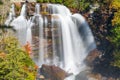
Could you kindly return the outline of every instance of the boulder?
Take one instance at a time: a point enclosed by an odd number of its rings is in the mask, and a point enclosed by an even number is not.
[[[101,58],[102,53],[96,49],[95,49],[91,51],[87,57],[86,60],[85,60],[88,65],[91,65],[93,61],[97,58]]]
[[[70,75],[70,74],[66,72],[60,68],[54,65],[51,65],[51,66],[43,64],[40,70],[40,74],[44,76],[46,78],[44,79],[55,80],[63,80]]]

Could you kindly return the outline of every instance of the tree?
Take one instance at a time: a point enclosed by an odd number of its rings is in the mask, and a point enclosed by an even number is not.
[[[58,3],[62,4],[62,0],[56,0],[56,3]]]
[[[110,39],[115,49],[114,50],[114,60],[113,65],[119,67],[120,67],[120,0],[112,0],[110,7],[112,9],[115,11],[114,14],[113,20],[112,21],[113,29],[111,30],[112,34],[110,37]]]
[[[89,8],[89,3],[91,2],[84,0],[77,0],[78,6],[78,10],[81,11],[85,10],[88,6]]]
[[[44,1],[42,0],[37,0],[38,3],[42,3]]]
[[[57,1],[54,0],[50,0],[51,3],[55,3]]]
[[[43,0],[44,3],[49,3],[49,0]]]
[[[114,47],[120,49],[120,11],[118,11],[114,13],[114,17],[112,21],[112,25],[115,27],[112,29],[112,35],[113,33],[111,40],[114,45]]]
[[[116,10],[120,9],[120,0],[112,0],[110,7],[111,8],[116,9]]]
[[[36,65],[34,63],[26,52],[26,51],[21,48],[20,47],[18,44],[18,42],[16,38],[12,37],[7,37],[3,38],[0,42],[0,63],[1,61],[0,66],[0,80],[35,80],[36,70],[34,66]]]
[[[112,65],[120,68],[120,50],[116,49],[114,52],[114,62],[112,62]]]
[[[0,5],[4,3],[0,0]]]
[[[75,5],[73,6],[74,3],[76,3],[76,0],[66,0],[62,3],[66,6],[69,7],[75,7]]]

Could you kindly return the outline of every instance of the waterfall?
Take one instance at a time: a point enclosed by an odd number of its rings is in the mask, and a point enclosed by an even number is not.
[[[9,26],[11,22],[15,19],[16,14],[15,13],[15,6],[16,5],[12,4],[10,10],[9,15],[6,21],[5,20],[5,25]]]
[[[17,31],[16,37],[17,35],[19,42],[20,40],[21,45],[25,45],[26,41],[26,37],[27,33],[26,32],[27,28],[27,24],[26,13],[26,4],[24,4],[21,10],[20,16],[19,16],[15,19],[12,21],[10,25],[14,27],[13,28]]]
[[[49,12],[49,13],[54,14],[69,15],[71,15],[71,13],[69,9],[63,5],[57,4],[48,4]]]
[[[85,70],[86,66],[84,62],[85,59],[89,52],[96,48],[96,44],[95,43],[94,38],[88,24],[87,23],[82,15],[78,14],[77,13],[72,15],[72,14],[68,8],[63,5],[57,4],[43,4],[40,6],[41,5],[37,3],[35,6],[35,13],[28,21],[26,18],[26,12],[27,8],[25,7],[28,5],[24,4],[21,10],[20,16],[13,20],[11,24],[16,31],[17,31],[17,35],[19,40],[22,45],[24,45],[28,42],[32,44],[31,45],[33,52],[33,56],[32,58],[38,66],[41,66],[42,64],[55,65],[60,67],[66,71],[75,74],[77,74],[82,71]],[[42,13],[42,10],[43,10],[43,12],[46,11],[46,14]],[[41,9],[43,8],[41,7],[44,6],[45,10]]]
[[[41,16],[39,19],[39,41],[40,39],[39,46],[40,46],[39,49],[39,61],[40,65],[44,64],[44,51],[45,53],[44,48],[44,38],[43,34],[44,36],[43,31],[43,18]]]
[[[21,10],[20,16],[26,17],[27,15],[26,11],[27,11],[26,7],[27,9],[27,4],[24,4]]]
[[[40,12],[40,4],[38,2],[35,6],[35,10],[36,14],[39,14]]]
[[[27,27],[26,38],[26,42],[24,43],[30,42],[28,43],[32,45],[32,36],[31,27],[35,24],[32,22],[32,18],[30,18],[27,23]]]

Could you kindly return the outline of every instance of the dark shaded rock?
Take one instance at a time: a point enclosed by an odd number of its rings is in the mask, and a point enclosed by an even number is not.
[[[101,75],[97,73],[98,74],[92,74],[92,73],[88,75],[89,79],[90,80],[103,80]]]
[[[48,66],[50,65],[45,65],[43,64],[40,70],[41,75],[42,75],[46,78],[44,79],[55,80],[64,80],[67,76],[71,75],[69,74],[60,68],[54,65]]]
[[[85,71],[80,72],[77,76],[76,74],[75,80],[88,80],[88,77],[87,76],[89,72]]]
[[[89,65],[89,66],[93,64],[93,62],[96,58],[100,58],[102,54],[101,53],[101,52],[96,49],[95,49],[91,51],[87,57],[85,61],[86,61],[87,65]]]

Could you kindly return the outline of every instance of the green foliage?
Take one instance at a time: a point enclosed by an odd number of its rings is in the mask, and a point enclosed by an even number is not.
[[[51,3],[55,3],[57,1],[54,0],[50,0]]]
[[[74,0],[67,0],[69,1],[65,0],[63,4],[67,6],[68,7],[70,7],[74,8],[78,5],[74,5],[76,4],[76,1]]]
[[[0,5],[4,3],[0,0]]]
[[[88,1],[84,0],[76,0],[78,1],[78,5],[80,6],[78,6],[80,11],[82,11],[89,7],[89,3],[90,4]]]
[[[114,17],[112,21],[112,25],[115,26],[119,26],[120,24],[120,10],[118,10],[118,11],[114,13]]]
[[[111,38],[111,42],[113,42],[116,48],[119,48],[120,46],[120,1],[118,0],[113,0],[110,6],[110,8],[117,10],[116,11],[114,14],[113,21],[112,19],[112,24],[114,27],[112,31],[113,34]]]
[[[5,37],[7,38],[3,38],[0,42],[0,63],[1,61],[0,66],[0,80],[29,80],[27,79],[31,80],[35,80],[35,75],[36,71],[34,67],[35,65],[31,59],[30,58],[28,54],[21,48],[20,47],[18,44],[18,41],[13,37]]]
[[[42,3],[44,1],[42,0],[37,0],[38,3]]]
[[[61,4],[62,2],[62,0],[56,0],[56,4],[57,3]]]
[[[38,3],[42,3],[44,1],[42,0],[37,0]]]
[[[120,0],[112,0],[110,7],[112,9],[116,10],[116,13],[115,11],[114,16],[112,22],[113,28],[111,32],[112,32],[112,36],[110,36],[110,39],[113,44],[115,49],[114,50],[114,60],[113,65],[119,67],[120,67]]]
[[[120,23],[119,25],[115,25],[115,27],[116,28],[112,29],[112,34],[113,34],[110,38],[111,41],[116,49],[119,49],[120,47]]]
[[[120,9],[120,0],[112,0],[110,7],[111,8],[113,8],[117,10]]]
[[[44,3],[49,3],[49,0],[43,0]]]
[[[118,11],[114,13],[114,17],[112,21],[112,25],[115,27],[112,29],[113,36],[112,34],[111,41],[114,45],[114,46],[117,50],[117,48],[120,48],[120,11]]]
[[[56,3],[63,4],[68,7],[80,10],[80,11],[84,10],[89,7],[89,5],[91,2],[87,0],[38,0],[36,1],[42,3],[45,2],[49,3],[47,2]],[[93,1],[92,0],[92,2],[93,2]]]
[[[120,50],[115,50],[114,53],[114,57],[115,61],[111,64],[113,65],[120,68]]]

